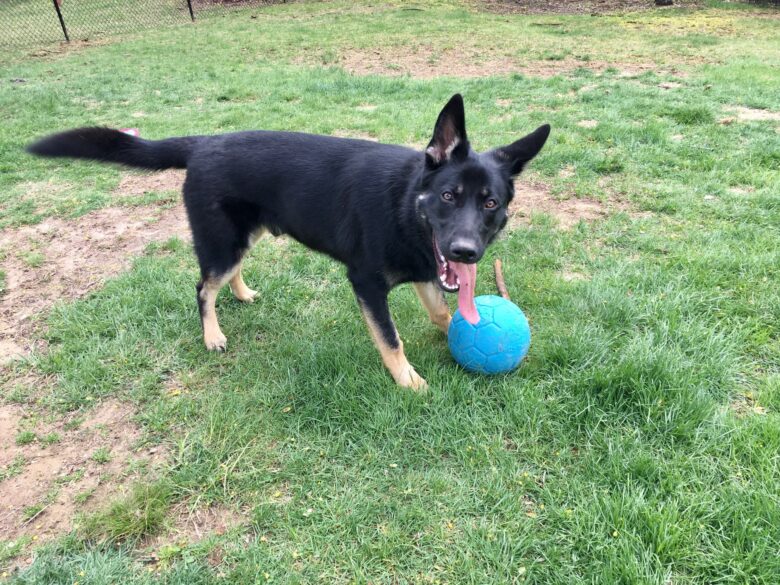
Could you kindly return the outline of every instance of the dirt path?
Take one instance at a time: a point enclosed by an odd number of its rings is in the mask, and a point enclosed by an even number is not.
[[[479,0],[474,3],[488,10],[503,13],[551,14],[606,14],[618,12],[650,10],[660,10],[664,9],[656,6],[653,0]],[[701,6],[702,2],[698,0],[674,0],[673,7],[681,7],[692,8]]]
[[[183,206],[177,203],[174,207],[146,206],[107,208],[90,213],[75,220],[49,218],[38,224],[0,232],[0,268],[5,274],[5,290],[0,297],[0,366],[34,348],[33,334],[40,321],[40,316],[58,302],[79,298],[100,287],[105,280],[127,269],[133,258],[141,254],[150,243],[165,241],[174,237],[185,239],[190,237]],[[151,190],[158,191],[180,186],[183,175],[178,172],[175,186],[170,175],[128,175],[117,188],[120,195],[131,195]]]
[[[116,496],[127,483],[127,464],[134,461],[134,475],[146,475],[165,461],[164,449],[157,447],[139,447],[137,443],[142,435],[141,430],[132,420],[135,413],[130,406],[115,400],[109,400],[102,403],[80,421],[80,411],[61,421],[50,423],[39,420],[35,414],[18,405],[0,405],[0,469],[4,478],[0,483],[0,539],[13,540],[28,536],[34,543],[71,531],[76,514],[88,510]],[[30,438],[20,442],[24,430]]]
[[[348,72],[359,75],[409,76],[418,79],[431,79],[443,76],[453,76],[461,78],[474,78],[505,75],[515,73],[533,77],[547,78],[571,73],[583,67],[595,72],[602,72],[608,69],[617,69],[622,76],[637,76],[648,71],[654,71],[660,74],[681,74],[680,70],[673,66],[662,66],[652,63],[586,60],[582,61],[569,57],[555,61],[541,61],[521,62],[512,57],[487,53],[478,49],[437,49],[427,46],[415,47],[386,47],[381,50],[361,49],[346,49],[340,52],[338,64]],[[295,61],[301,64],[317,65],[316,54],[308,54]]]

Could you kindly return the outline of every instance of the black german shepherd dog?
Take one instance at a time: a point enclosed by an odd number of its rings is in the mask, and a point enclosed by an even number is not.
[[[388,308],[387,294],[397,284],[412,282],[433,323],[446,333],[450,320],[449,308],[440,290],[459,293],[459,306],[464,317],[475,323],[479,318],[473,303],[477,261],[508,220],[507,208],[514,195],[513,179],[542,148],[551,130],[548,124],[512,144],[479,154],[469,148],[462,97],[457,93],[439,114],[431,141],[423,153],[408,148],[365,141],[288,132],[254,131],[212,136],[195,136],[149,141],[109,128],[82,128],[48,136],[29,146],[27,151],[40,156],[90,159],[148,169],[187,168],[183,194],[202,277],[196,288],[205,344],[209,350],[225,350],[226,340],[217,321],[215,302],[218,291],[227,283],[238,300],[251,303],[256,293],[245,285],[241,272],[242,258],[263,233],[284,234],[345,264],[362,312],[386,367],[399,385],[420,389],[427,385],[408,362]]]

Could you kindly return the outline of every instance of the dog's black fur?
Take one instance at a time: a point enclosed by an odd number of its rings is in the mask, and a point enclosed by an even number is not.
[[[49,136],[29,146],[28,151],[41,156],[83,158],[156,170],[174,167],[187,169],[184,197],[202,277],[197,298],[202,306],[202,283],[233,271],[251,245],[253,235],[263,228],[276,235],[287,234],[307,246],[344,263],[356,295],[390,348],[399,348],[400,342],[388,310],[387,295],[392,287],[405,282],[437,282],[447,290],[456,288],[439,279],[442,269],[436,248],[450,261],[476,263],[507,220],[507,207],[514,194],[513,179],[544,145],[550,130],[548,124],[515,143],[479,155],[471,150],[467,137],[462,97],[455,94],[439,115],[430,144],[424,153],[403,147],[366,141],[286,132],[260,131],[149,141],[107,128],[83,128]]]

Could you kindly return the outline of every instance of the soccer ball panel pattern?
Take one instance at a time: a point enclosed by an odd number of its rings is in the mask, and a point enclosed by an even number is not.
[[[527,353],[530,345],[530,330],[527,319],[519,307],[499,296],[486,295],[475,298],[475,304],[481,319],[474,325],[470,325],[457,311],[453,317],[448,334],[448,343],[454,359],[467,370],[489,374],[503,373],[510,371],[518,366]]]

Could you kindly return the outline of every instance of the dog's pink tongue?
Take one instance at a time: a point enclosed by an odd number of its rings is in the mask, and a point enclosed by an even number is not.
[[[459,281],[458,306],[461,314],[467,322],[473,325],[479,321],[479,315],[475,306],[474,299],[476,280],[476,264],[469,264],[454,262],[450,262],[458,277]]]

